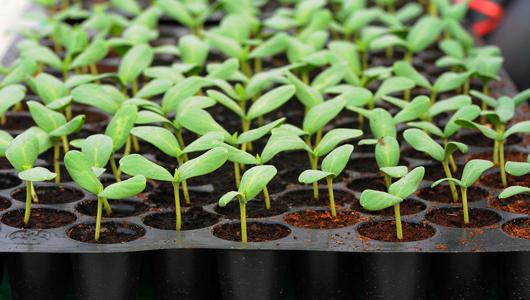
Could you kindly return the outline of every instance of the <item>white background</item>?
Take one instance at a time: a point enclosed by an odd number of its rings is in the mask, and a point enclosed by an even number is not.
[[[27,23],[23,16],[23,12],[27,6],[29,2],[28,0],[0,0],[0,57],[3,57],[4,53],[7,49],[11,43],[15,35],[14,31],[23,26]]]

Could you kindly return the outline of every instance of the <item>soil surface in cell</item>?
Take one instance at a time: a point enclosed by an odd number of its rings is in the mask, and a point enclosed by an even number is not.
[[[464,134],[457,137],[456,140],[464,143],[469,146],[482,147],[493,147],[494,141],[486,137],[478,132],[473,133]],[[506,143],[508,145],[512,145],[519,144],[522,140],[520,136],[516,135],[511,135],[508,139]]]
[[[461,194],[460,189],[457,185],[456,187],[459,199],[459,202],[454,202],[449,185],[439,185],[432,188],[428,187],[423,188],[416,192],[416,195],[420,198],[429,201],[444,203],[450,203],[454,204],[461,203]],[[485,189],[475,186],[471,186],[467,191],[467,198],[468,202],[480,201],[488,198],[489,192]]]
[[[209,227],[215,224],[219,221],[219,217],[216,215],[203,210],[201,207],[192,207],[181,212],[182,219],[181,230],[191,230]],[[143,221],[145,225],[159,229],[166,230],[176,230],[176,216],[175,212],[166,212],[162,213],[157,213],[146,216]]]
[[[9,174],[0,174],[0,190],[5,189],[11,188],[19,185],[20,183],[21,185],[21,180],[17,177],[13,175]]]
[[[386,221],[374,221],[368,222],[359,226],[358,231],[362,236],[370,239],[388,242],[409,242],[423,240],[430,238],[436,233],[433,227],[427,224],[421,223],[402,222],[402,228],[403,238],[398,240],[396,233],[396,222],[393,220],[388,220]]]
[[[444,208],[434,209],[427,213],[426,218],[429,221],[446,227],[469,228],[476,228],[488,226],[498,223],[502,218],[496,213],[490,210],[478,209],[473,208],[469,209],[469,223],[465,225],[464,220],[463,211],[461,207],[452,207],[450,208]]]
[[[137,225],[130,223],[105,222],[101,224],[100,237],[98,241],[95,240],[95,232],[96,224],[79,224],[67,230],[67,235],[71,238],[78,241],[89,243],[109,244],[124,243],[138,239],[145,235],[145,229]]]
[[[489,205],[495,208],[505,211],[517,214],[525,214],[530,215],[530,195],[519,194],[521,195],[517,195],[503,199],[499,199],[498,197],[490,197]]]
[[[262,218],[274,216],[279,215],[289,210],[288,205],[283,202],[275,201],[271,201],[269,210],[266,208],[264,199],[255,199],[246,203],[246,216],[249,218]],[[214,211],[230,219],[240,219],[240,207],[238,201],[232,201],[225,206],[226,207],[221,207],[217,205],[214,207]]]
[[[424,180],[436,181],[437,180],[447,177],[445,173],[441,164],[433,164],[435,165],[431,165],[425,166],[425,171]],[[454,172],[451,168],[451,171],[453,178],[461,178],[462,171],[464,166],[460,165],[459,164],[456,172]]]
[[[142,202],[131,200],[122,200],[108,200],[112,211],[111,216],[107,215],[106,210],[103,208],[102,218],[121,218],[125,217],[136,216],[146,211],[149,207]],[[97,215],[97,200],[88,200],[80,203],[76,206],[76,210],[84,215],[95,216]]]
[[[247,238],[248,242],[264,242],[277,240],[288,236],[291,232],[289,228],[281,224],[277,224],[254,222],[247,222]],[[217,226],[213,229],[213,233],[216,237],[227,240],[241,242],[241,225],[238,221],[237,223],[228,223]]]
[[[172,187],[170,188],[163,184],[155,188],[147,197],[148,201],[152,203],[156,206],[165,207],[175,207],[175,199],[174,192]],[[179,198],[181,206],[185,207],[194,206],[201,206],[210,204],[214,203],[218,201],[218,197],[212,193],[188,191],[189,192],[190,204],[187,204],[182,190],[180,190],[180,198]]]
[[[2,126],[2,130],[11,131],[18,131],[25,130],[35,125],[30,115],[7,115],[6,123]]]
[[[0,197],[0,211],[2,211],[10,207],[11,205],[11,201],[6,198],[2,197]]]
[[[307,206],[330,206],[328,190],[324,189],[319,189],[319,195],[318,199],[314,199],[313,193],[313,189],[305,189],[301,190],[290,191],[284,194],[277,199],[277,201],[284,203],[292,207]],[[354,194],[339,190],[334,190],[334,196],[335,204],[340,206],[347,204],[352,203],[357,200]]]
[[[422,152],[416,150],[412,148],[405,148],[401,153],[402,156],[415,159],[422,160],[432,160],[432,158],[428,155]]]
[[[418,213],[426,209],[426,205],[420,201],[412,199],[407,199],[400,203],[400,211],[401,215],[410,215]],[[368,211],[362,207],[359,201],[355,201],[352,206],[352,209],[359,212],[367,214],[375,215],[390,216],[394,216],[394,207],[389,207],[385,209],[377,211]]]
[[[372,176],[370,177],[366,177],[358,178],[353,180],[348,184],[348,188],[354,191],[362,192],[363,191],[367,189],[377,190],[381,191],[385,191],[387,189],[386,188],[383,177],[376,177]]]
[[[284,221],[296,227],[311,229],[330,229],[341,228],[355,224],[361,219],[359,213],[351,210],[337,210],[336,216],[332,216],[331,211],[319,210],[306,210],[303,211],[291,213],[285,216]]]
[[[479,182],[489,187],[500,189],[504,189],[502,182],[500,173],[490,173],[484,175],[480,177]],[[522,176],[512,176],[507,174],[507,186],[514,186],[518,185],[523,186],[530,186],[530,174]]]
[[[73,117],[80,115],[85,115],[85,124],[95,125],[99,125],[99,124],[103,125],[106,124],[110,117],[102,113],[96,111],[84,109],[73,109]]]
[[[40,204],[61,204],[74,202],[82,199],[85,195],[81,191],[73,188],[61,186],[35,186],[39,203]],[[15,199],[19,201],[26,202],[26,188],[24,187],[15,190],[11,196]]]
[[[512,236],[525,239],[530,240],[530,218],[523,218],[519,219],[516,219],[508,222],[503,225],[502,228],[506,233]]]
[[[505,161],[525,162],[527,161],[528,153],[509,151],[505,151]],[[471,154],[466,157],[466,161],[468,161],[474,159],[482,159],[492,161],[493,159],[493,154],[492,150],[487,152],[483,152],[479,153]]]
[[[13,210],[5,213],[2,217],[2,223],[12,227],[30,229],[46,229],[62,227],[72,223],[76,221],[76,216],[70,212],[52,209],[42,208],[33,208],[31,211],[30,218],[28,224],[24,224],[24,218],[25,210],[21,209]]]
[[[358,158],[351,159],[348,163],[345,169],[348,170],[357,172],[362,173],[370,173],[375,174],[379,172],[379,168],[376,161],[374,157],[356,157]],[[399,165],[403,166],[407,166],[410,164],[405,160],[400,160],[398,164]]]

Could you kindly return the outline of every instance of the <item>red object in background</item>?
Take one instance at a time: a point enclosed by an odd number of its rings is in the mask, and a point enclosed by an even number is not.
[[[496,28],[500,23],[503,17],[504,13],[503,7],[498,3],[492,0],[471,0],[469,3],[469,8],[473,11],[482,15],[481,19],[473,22],[472,27],[475,34],[479,36],[485,36]],[[458,2],[462,0],[457,0]]]

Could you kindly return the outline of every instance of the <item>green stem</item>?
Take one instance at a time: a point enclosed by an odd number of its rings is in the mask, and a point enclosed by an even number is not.
[[[396,225],[396,231],[397,237],[400,241],[401,240],[403,239],[402,226],[400,210],[400,204],[398,203],[394,205],[394,209]]]
[[[131,151],[131,136],[130,134],[127,138],[125,146],[124,155],[125,156],[129,155]]]
[[[493,153],[493,162],[495,165],[499,165],[499,143],[496,139],[494,142]]]
[[[116,163],[114,156],[114,152],[113,152],[110,157],[110,162],[112,171],[115,178],[116,182],[120,182],[121,180],[121,175]]]
[[[405,54],[405,61],[406,61],[411,64],[412,64],[413,60],[413,53],[411,51],[407,50]]]
[[[53,146],[54,150],[53,152],[54,154],[54,172],[56,173],[55,182],[57,184],[59,184],[61,182],[60,171],[60,166],[59,162],[60,158],[59,159],[60,153],[60,145],[58,141],[55,141]]]
[[[72,110],[70,105],[69,105],[65,107],[65,117],[68,121],[72,119]]]
[[[331,176],[327,176],[326,179],[328,187],[329,198],[331,211],[333,217],[336,217],[336,210],[334,196],[333,185],[332,178]]]
[[[25,209],[24,220],[24,224],[28,224],[29,222],[31,210],[31,203],[32,195],[31,197],[32,186],[31,181],[27,181],[26,184],[26,200]]]
[[[507,188],[507,178],[505,168],[505,164],[504,147],[505,141],[500,141],[499,144],[499,157],[500,161],[499,162],[500,166],[501,180],[503,187]]]
[[[96,223],[95,236],[95,240],[98,241],[100,237],[100,232],[102,216],[102,204],[103,202],[101,197],[98,197],[97,210]]]
[[[392,180],[389,175],[385,174],[384,175],[384,180],[385,186],[387,190],[387,192],[392,182]]]
[[[179,231],[181,230],[181,222],[182,224],[181,217],[180,199],[179,190],[179,183],[177,182],[173,182],[174,197],[175,203],[176,224],[176,230]]]
[[[69,142],[67,136],[61,136],[61,139],[64,153],[66,154],[69,150]]]
[[[453,181],[449,181],[449,185],[451,192],[454,203],[458,201],[458,194],[456,188],[456,187]],[[444,159],[441,163],[442,163],[443,169],[445,174],[447,178],[453,178],[447,160]]]
[[[101,200],[105,209],[107,216],[111,216],[112,212],[112,210],[109,203],[107,199],[103,197],[101,197]]]
[[[185,200],[186,204],[190,205],[188,204],[192,203],[190,201],[190,199],[187,182],[185,179],[183,182],[182,180],[182,187]],[[183,162],[181,158],[180,159],[180,155],[178,158],[177,156],[177,163],[179,167],[183,164]]]
[[[458,169],[457,165],[456,164],[455,160],[452,154],[450,154],[449,157],[449,162],[451,166],[453,173],[456,173]],[[443,141],[444,145],[444,147],[446,147],[448,143],[448,139],[446,137]]]
[[[135,78],[132,83],[132,92],[133,98],[137,93],[139,88],[138,87],[138,80]]]
[[[240,182],[240,171],[239,164],[236,162],[233,163],[234,167],[234,171],[236,187],[239,188]]]
[[[34,186],[32,182],[30,182],[31,190],[31,195],[33,199],[33,200],[35,203],[39,203],[38,195],[37,194]]]
[[[132,143],[134,152],[138,153],[139,151],[140,153],[140,147],[138,139],[136,136],[132,135],[131,137],[132,139]]]
[[[462,199],[462,205],[464,218],[464,222],[465,224],[469,224],[469,215],[467,199],[467,189],[463,187],[461,187]]]
[[[431,105],[435,103],[437,99],[437,92],[436,90],[432,90],[431,93],[430,99],[431,101]]]
[[[5,126],[5,125],[7,121],[5,113],[4,113],[0,115],[0,125]]]
[[[182,134],[181,130],[179,128],[176,132],[176,134],[177,140],[181,149],[184,149],[186,145],[185,144]],[[186,154],[184,154],[184,161],[187,161],[188,159],[188,155]]]
[[[240,199],[239,201],[240,209],[240,215],[241,221],[240,219],[241,225],[241,238],[243,243],[247,243],[247,233],[246,214],[246,204],[244,203],[244,199]]]
[[[270,209],[270,199],[269,192],[267,186],[265,186],[263,190],[264,197],[266,208],[266,209]]]

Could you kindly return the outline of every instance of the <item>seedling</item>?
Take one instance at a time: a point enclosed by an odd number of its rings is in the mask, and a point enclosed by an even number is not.
[[[212,12],[217,4],[209,5],[207,1],[201,1],[183,2],[176,0],[157,0],[156,2],[157,6],[161,8],[164,13],[176,21],[190,28],[193,33],[197,35],[202,35],[203,25],[204,23]]]
[[[527,175],[530,171],[530,155],[526,162],[510,162],[512,161],[506,163],[505,169],[507,173],[513,176],[522,176]],[[521,186],[510,186],[502,191],[499,196],[500,199],[504,199],[510,197],[520,194],[530,194],[530,188]]]
[[[122,199],[136,195],[145,189],[146,182],[146,178],[141,175],[135,176],[129,179],[109,185],[105,188],[94,172],[89,158],[82,152],[75,150],[71,150],[65,156],[64,161],[66,168],[74,182],[76,182],[79,186],[97,197],[97,210],[95,234],[95,240],[98,241],[100,237],[100,232],[103,206],[107,199],[113,199],[117,200]]]
[[[26,89],[23,85],[14,84],[3,87],[0,91],[0,99],[3,99],[0,103],[0,125],[4,126],[7,120],[5,113],[12,107],[16,105],[21,102],[24,98],[26,93]]]
[[[346,166],[353,151],[353,145],[343,145],[330,152],[323,160],[322,163],[321,170],[307,170],[301,173],[299,177],[299,182],[307,184],[314,183],[325,178],[328,186],[329,199],[331,212],[333,217],[336,217],[336,210],[333,189],[333,179],[340,175]]]
[[[469,223],[469,218],[467,198],[467,189],[473,185],[480,177],[484,172],[495,165],[490,161],[477,159],[474,159],[467,162],[463,170],[462,176],[460,180],[450,177],[441,179],[433,183],[430,187],[434,187],[441,183],[445,181],[452,182],[460,186],[462,201],[463,214],[464,218],[464,223],[467,224]]]
[[[451,141],[442,146],[432,139],[428,134],[421,130],[416,128],[404,130],[403,136],[406,141],[411,147],[420,152],[422,152],[428,155],[435,160],[441,163],[445,174],[447,178],[452,178],[452,174],[449,165],[449,159],[452,153],[458,150],[463,153],[467,153],[468,147],[463,143]],[[453,181],[449,181],[451,191],[454,202],[458,201],[458,194],[455,185]]]
[[[375,211],[384,209],[389,207],[394,206],[396,226],[396,235],[399,240],[403,239],[402,225],[400,211],[400,203],[415,192],[422,181],[425,171],[424,167],[417,167],[388,187],[388,192],[379,191],[368,189],[362,192],[360,200],[362,207],[370,211]]]
[[[239,202],[240,207],[241,229],[241,238],[243,243],[247,243],[246,204],[257,196],[267,185],[277,173],[277,169],[271,165],[263,165],[259,166],[256,166],[249,169],[243,174],[238,191],[229,191],[220,198],[218,203],[220,207],[224,207],[236,197]]]
[[[33,182],[47,181],[52,179],[57,175],[42,167],[33,167],[39,155],[39,140],[34,134],[26,131],[11,141],[5,150],[5,156],[14,168],[19,172],[17,177],[26,182],[26,199],[24,219],[24,223],[28,224],[30,219],[32,194],[34,190]],[[10,139],[6,133],[3,133],[2,140],[7,141]],[[2,143],[6,146],[6,141]]]

